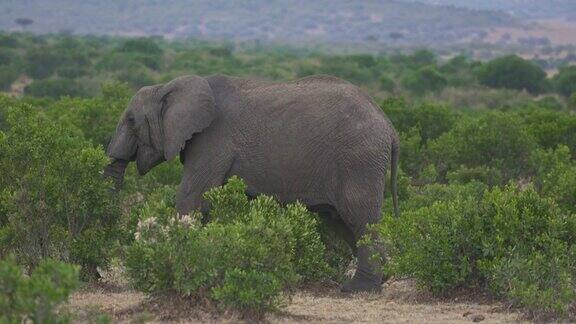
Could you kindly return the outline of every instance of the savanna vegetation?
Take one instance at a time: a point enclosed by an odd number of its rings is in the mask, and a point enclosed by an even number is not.
[[[342,278],[353,256],[317,216],[298,203],[282,206],[266,195],[248,201],[242,179],[232,179],[224,186],[205,193],[212,206],[210,223],[202,222],[199,214],[177,215],[174,206],[175,189],[180,180],[181,166],[177,160],[161,164],[144,177],[138,177],[133,166],[128,169],[123,192],[111,195],[112,183],[100,174],[107,161],[104,150],[120,115],[136,88],[186,74],[227,74],[277,80],[289,80],[312,74],[333,74],[357,84],[374,96],[401,135],[400,218],[393,218],[389,200],[383,210],[383,221],[373,228],[378,235],[364,240],[381,239],[386,249],[384,272],[386,277],[413,277],[422,288],[441,296],[465,289],[485,291],[533,316],[575,317],[576,287],[576,108],[573,67],[563,67],[555,77],[547,77],[538,65],[513,55],[479,63],[460,55],[443,62],[427,50],[389,56],[356,55],[336,56],[278,48],[258,48],[189,41],[169,42],[159,39],[52,36],[3,33],[0,37],[0,72],[0,84],[8,94],[0,96],[0,313],[9,321],[66,321],[74,318],[57,307],[82,282],[95,281],[111,263],[120,263],[133,287],[153,295],[176,294],[223,311],[231,309],[246,317],[260,317],[285,305],[294,290]]]

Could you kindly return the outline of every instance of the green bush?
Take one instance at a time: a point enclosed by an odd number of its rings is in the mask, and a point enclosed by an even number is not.
[[[140,217],[133,244],[127,248],[125,264],[135,287],[149,292],[174,291],[185,296],[211,300],[221,307],[235,309],[245,316],[261,317],[264,313],[277,307],[283,292],[287,292],[299,282],[319,280],[329,275],[330,270],[324,258],[325,248],[318,232],[319,221],[300,204],[292,204],[282,207],[270,197],[260,196],[250,201],[245,194],[246,186],[239,178],[232,177],[225,186],[208,191],[204,196],[211,206],[209,217],[211,222],[201,225],[201,215],[197,212],[190,215],[174,216],[173,211],[166,203],[146,207]],[[158,214],[152,216],[152,210]]]
[[[43,97],[58,98],[64,96],[68,96],[85,97],[89,96],[89,91],[85,88],[83,84],[75,80],[67,79],[50,79],[48,80],[37,80],[25,87],[24,92],[27,95],[38,97]]]
[[[424,49],[419,49],[410,55],[405,58],[415,67],[419,67],[432,65],[436,63],[436,55],[432,52],[430,50]]]
[[[0,66],[0,90],[9,90],[11,86],[16,80],[19,76],[20,75],[17,69],[11,66]]]
[[[576,92],[576,66],[571,66],[560,69],[557,75],[554,76],[553,80],[556,91],[566,97],[571,97],[569,96]]]
[[[576,131],[576,116],[568,113],[547,110],[536,107],[525,108],[514,111],[515,115],[522,120],[525,125],[525,129],[532,135],[540,146],[547,149],[552,149],[557,147],[557,145],[565,145],[569,147],[573,154],[576,154],[576,136],[572,136]]]
[[[101,72],[107,71],[114,72],[133,69],[144,68],[143,64],[135,60],[133,60],[133,56],[129,53],[110,52],[108,53],[104,53],[98,57],[95,66],[96,69]]]
[[[41,260],[49,257],[82,265],[82,275],[86,278],[97,276],[96,267],[107,265],[117,234],[116,224],[119,213],[116,200],[110,193],[112,184],[101,176],[100,172],[108,161],[101,147],[94,147],[78,135],[79,131],[65,124],[54,123],[39,111],[27,105],[20,104],[7,110],[8,131],[0,137],[0,209],[6,213],[1,224],[4,244],[0,248],[0,255],[15,253],[22,264],[34,268]]]
[[[118,120],[129,102],[132,92],[127,85],[116,82],[107,83],[102,86],[102,95],[92,98],[79,98],[63,97],[49,105],[47,112],[51,118],[60,122],[72,124],[81,130],[85,138],[92,141],[95,144],[106,146],[116,128]]]
[[[379,85],[380,89],[389,92],[394,92],[396,85],[393,79],[390,77],[386,75],[382,75],[379,80]]]
[[[466,56],[460,55],[454,57],[447,62],[439,68],[439,71],[445,75],[447,79],[449,86],[461,88],[464,87],[469,87],[477,84],[477,78],[473,73],[472,68],[473,62],[469,60]]]
[[[177,214],[175,206],[175,199],[177,191],[177,185],[163,185],[161,186],[156,186],[155,190],[148,191],[146,196],[140,201],[135,202],[135,204],[129,206],[131,210],[129,217],[124,220],[128,223],[123,224],[124,233],[123,242],[126,244],[130,244],[134,242],[136,232],[137,232],[139,221],[144,219],[155,218],[162,224],[166,224],[170,217]],[[142,193],[138,191],[134,195],[139,195]]]
[[[576,279],[576,261],[574,252],[576,248],[576,217],[563,212],[552,200],[539,197],[533,188],[522,190],[512,185],[504,189],[496,188],[479,194],[474,184],[452,188],[455,195],[443,194],[441,200],[412,202],[410,207],[403,209],[402,218],[385,217],[381,225],[380,230],[390,254],[390,260],[384,271],[394,275],[408,275],[416,277],[419,283],[437,294],[444,294],[459,287],[490,287],[495,293],[535,312],[565,314],[570,304],[575,301],[576,291],[572,281]]]
[[[524,91],[505,89],[500,89],[477,87],[472,87],[468,88],[462,87],[447,87],[440,93],[433,95],[429,95],[424,99],[427,101],[438,101],[446,104],[452,107],[462,108],[470,110],[471,109],[481,111],[485,109],[507,109],[520,107],[524,107],[533,103],[533,96]]]
[[[19,46],[20,41],[19,37],[13,34],[3,32],[1,33],[0,34],[0,46],[7,48],[14,48]]]
[[[134,38],[126,40],[122,43],[119,49],[122,52],[134,52],[153,55],[158,55],[162,54],[162,50],[155,40],[149,38]]]
[[[414,178],[418,177],[426,162],[425,160],[424,150],[421,136],[418,128],[414,127],[407,132],[400,133],[400,141],[402,144],[402,159],[400,163],[401,169],[406,172]]]
[[[86,68],[77,66],[64,66],[57,69],[56,72],[60,77],[65,78],[72,79],[77,78],[88,75],[89,71]]]
[[[430,206],[437,202],[444,201],[450,201],[459,199],[462,197],[471,197],[475,199],[479,199],[487,188],[486,184],[476,181],[471,181],[464,184],[459,183],[447,185],[435,183],[422,186],[408,186],[405,198],[400,200],[400,206],[402,211],[407,211],[416,210],[421,208]]]
[[[148,85],[152,85],[156,82],[153,77],[146,69],[142,68],[134,68],[126,70],[119,73],[117,77],[119,81],[127,83],[134,88],[140,88]]]
[[[35,79],[43,79],[48,77],[52,75],[55,71],[57,67],[61,65],[62,61],[61,58],[57,52],[45,46],[42,46],[37,48],[32,48],[27,52],[26,59],[26,71],[29,76]]]
[[[521,90],[526,90],[531,93],[538,93],[543,90],[546,73],[537,65],[533,63],[515,55],[511,55],[494,59],[482,65],[477,69],[476,73],[480,83],[486,86],[496,88],[503,88]]]
[[[447,176],[449,183],[459,183],[464,184],[473,181],[478,181],[488,185],[489,186],[494,186],[503,183],[502,176],[500,170],[493,168],[485,166],[481,166],[469,168],[464,166],[460,166],[457,170],[448,171]]]
[[[390,119],[397,130],[401,133],[408,133],[414,128],[418,128],[423,144],[431,140],[435,139],[452,129],[458,120],[462,120],[462,115],[449,106],[429,103],[408,104],[404,99],[391,98],[384,101],[380,106]]]
[[[16,264],[14,256],[0,260],[0,323],[22,323],[26,322],[41,323],[53,323],[68,322],[68,317],[58,314],[57,308],[60,304],[66,301],[71,293],[79,286],[78,271],[77,267],[67,264],[48,259],[41,262],[32,272],[29,276],[24,275],[22,268]]]
[[[420,183],[433,181],[436,181],[436,177],[424,179],[420,176],[424,168],[431,170],[429,166],[431,162],[428,152],[428,145],[430,141],[451,130],[454,126],[460,115],[448,106],[425,103],[413,104],[408,104],[402,99],[391,98],[384,101],[381,106],[400,134],[401,142],[401,167],[407,174]]]
[[[558,111],[560,111],[564,109],[564,104],[557,97],[549,95],[542,98],[537,101],[537,103],[540,108]]]
[[[543,196],[551,198],[560,204],[564,209],[576,212],[576,162],[571,159],[570,149],[566,146],[560,145],[554,150],[551,149],[545,150],[540,149],[533,152],[530,159],[531,165],[535,172],[534,182],[537,189]]]
[[[435,68],[431,67],[424,67],[414,72],[410,73],[403,78],[401,82],[404,87],[412,92],[417,95],[423,95],[429,92],[439,92],[447,86],[448,82],[446,78],[439,72]]]
[[[574,111],[576,111],[576,92],[574,92],[568,99],[568,108]]]
[[[12,65],[18,61],[17,54],[15,51],[7,48],[0,48],[0,66],[7,66]]]
[[[492,112],[481,115],[479,118],[464,118],[451,130],[429,144],[429,154],[434,161],[443,179],[447,172],[456,170],[462,166],[469,168],[485,167],[500,171],[503,182],[529,173],[528,162],[531,151],[536,147],[536,143],[521,119],[511,114]]]

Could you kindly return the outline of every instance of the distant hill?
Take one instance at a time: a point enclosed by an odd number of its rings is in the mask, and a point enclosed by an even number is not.
[[[408,2],[420,2],[425,4],[448,5],[452,5],[463,8],[487,10],[498,10],[509,14],[515,17],[524,19],[551,18],[574,18],[576,15],[576,0],[401,0]]]
[[[333,43],[371,43],[414,44],[429,46],[457,42],[490,28],[514,26],[519,23],[506,13],[426,4],[395,0],[352,1],[346,0],[250,0],[243,1],[203,0],[188,1],[182,0],[83,0],[1,0],[0,5],[0,30],[25,30],[40,33],[66,32],[81,34],[162,35],[169,38],[180,37],[195,37],[199,38],[296,42],[319,41]],[[17,18],[29,18],[34,22],[28,25],[15,23]]]

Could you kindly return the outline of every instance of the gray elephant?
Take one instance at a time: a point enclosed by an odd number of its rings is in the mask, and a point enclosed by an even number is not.
[[[248,195],[271,194],[283,203],[298,201],[319,212],[341,232],[358,257],[358,265],[354,278],[342,285],[342,292],[380,291],[382,276],[374,263],[369,260],[369,248],[364,246],[356,247],[356,243],[366,232],[366,226],[380,221],[387,165],[391,163],[391,185],[394,210],[398,214],[396,184],[399,150],[399,139],[391,123],[374,101],[359,88],[343,80],[328,76],[313,76],[286,83],[251,80],[220,75],[204,77],[190,75],[175,79],[165,84],[144,87],[135,94],[121,118],[106,153],[113,159],[104,172],[121,184],[125,168],[129,161],[136,161],[138,171],[142,175],[161,162],[172,159],[178,155],[184,166],[183,176],[177,196],[177,209],[181,215],[194,210],[208,210],[201,194],[209,189],[223,184],[230,176],[237,175],[247,183]]]

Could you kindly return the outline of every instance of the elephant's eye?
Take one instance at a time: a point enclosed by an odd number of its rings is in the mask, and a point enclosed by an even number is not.
[[[130,127],[133,127],[135,125],[135,121],[134,117],[130,115],[130,116],[127,117],[127,122]]]

